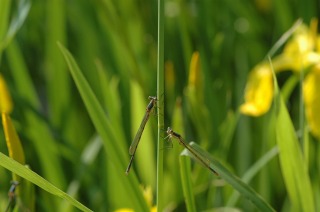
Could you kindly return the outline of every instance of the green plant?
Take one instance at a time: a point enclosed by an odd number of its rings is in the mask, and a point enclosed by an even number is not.
[[[312,17],[319,17],[318,0],[309,0],[302,2],[257,0],[240,2],[228,0],[207,1],[181,0],[154,1],[100,0],[89,1],[25,0],[13,1],[3,0],[0,4],[0,71],[6,83],[13,102],[13,111],[9,113],[20,140],[29,169],[23,168],[7,157],[7,150],[4,131],[0,131],[1,166],[0,171],[0,209],[4,210],[7,203],[11,177],[11,172],[23,174],[42,189],[35,189],[36,209],[48,211],[75,211],[71,202],[61,200],[61,196],[76,204],[75,198],[92,211],[111,211],[128,208],[138,211],[148,211],[157,207],[159,211],[172,210],[207,211],[219,208],[230,209],[240,208],[244,211],[255,211],[257,207],[242,195],[236,196],[234,187],[247,192],[260,201],[265,210],[290,211],[294,209],[319,211],[319,150],[318,138],[308,131],[309,121],[304,118],[304,104],[300,91],[305,76],[313,71],[313,66],[293,75],[288,72],[277,73],[277,83],[271,84],[271,88],[280,90],[271,96],[270,108],[264,115],[254,118],[243,115],[238,109],[243,102],[248,73],[267,56],[271,56],[272,63],[262,62],[270,68],[276,64],[273,59],[281,55],[297,26],[308,25]],[[195,141],[194,147],[210,158],[210,165],[221,172],[218,178],[205,168],[189,161],[189,156],[180,145],[166,139],[165,130],[170,126],[187,141]],[[126,176],[124,172],[129,160],[128,148],[144,114],[148,96],[158,96],[157,115],[150,117],[141,139],[130,174]],[[48,190],[59,192],[54,195],[47,192],[48,181],[54,186]],[[38,179],[31,177],[35,173],[43,177]],[[270,82],[276,79],[270,73]],[[292,27],[297,19],[303,20]]]

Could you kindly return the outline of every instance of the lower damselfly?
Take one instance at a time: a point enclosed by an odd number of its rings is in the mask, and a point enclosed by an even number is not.
[[[175,132],[169,127],[168,126],[167,133],[170,138],[174,138],[178,140],[180,145],[184,146],[191,154],[192,155],[194,159],[207,168],[216,175],[218,176],[218,173],[212,168],[211,168],[210,164],[210,160],[206,157],[204,156],[191,146],[184,141],[181,135]]]
[[[14,202],[16,195],[15,197],[15,192],[16,188],[19,184],[19,182],[17,181],[11,181],[11,185],[8,192],[9,202],[5,211],[5,212],[9,211],[10,208],[13,207],[15,200]]]

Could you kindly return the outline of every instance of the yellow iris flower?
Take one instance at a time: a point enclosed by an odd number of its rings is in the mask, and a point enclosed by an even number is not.
[[[303,82],[303,93],[306,111],[306,117],[312,134],[318,138],[320,138],[320,115],[317,110],[320,106],[320,96],[319,92],[320,88],[320,37],[317,33],[317,20],[313,20],[309,28],[305,25],[300,26],[293,35],[292,39],[285,45],[283,52],[272,60],[273,69],[276,73],[286,70],[290,70],[294,72],[299,72],[308,68],[311,67],[311,70]],[[270,108],[273,98],[273,88],[272,73],[270,65],[265,62],[263,62],[255,67],[253,69],[249,75],[245,91],[245,102],[240,106],[240,110],[243,114],[253,116],[259,116],[265,114]]]
[[[9,156],[22,164],[25,164],[25,158],[23,149],[18,135],[9,115],[12,111],[13,109],[13,105],[11,97],[5,81],[5,80],[1,74],[0,75],[0,109],[2,121],[2,123],[4,130],[5,138],[9,152]],[[20,177],[15,176],[14,174],[14,180],[16,180]]]
[[[248,80],[246,87],[245,96],[245,102],[240,108],[241,112],[245,114],[255,116],[259,116],[265,113],[269,110],[273,95],[272,72],[269,65],[267,63],[256,66],[250,74]]]
[[[320,116],[319,112],[320,104],[320,97],[319,93],[320,89],[320,63],[313,67],[312,71],[308,74],[303,83],[303,95],[305,104],[306,116],[311,132],[318,138],[320,138]]]
[[[11,113],[12,109],[13,109],[13,105],[9,91],[8,91],[6,83],[2,75],[0,73],[0,112],[3,113]]]

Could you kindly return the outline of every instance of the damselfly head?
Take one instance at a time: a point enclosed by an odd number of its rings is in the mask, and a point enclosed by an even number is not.
[[[168,136],[172,135],[173,131],[170,127],[168,127],[166,132],[168,135]]]
[[[9,188],[9,193],[13,193],[18,185],[21,184],[17,181],[14,180],[10,181],[11,185],[10,190]]]
[[[151,100],[157,101],[157,97],[153,96],[149,96],[148,99]]]
[[[178,139],[182,139],[180,134],[179,134],[175,132],[169,127],[167,129],[167,133],[170,138],[173,137]]]

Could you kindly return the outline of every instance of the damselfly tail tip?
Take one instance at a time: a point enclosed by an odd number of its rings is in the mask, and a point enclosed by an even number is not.
[[[131,160],[125,172],[126,175],[128,175],[131,167],[131,163],[132,165]]]
[[[130,163],[127,169],[126,168],[125,174],[128,175],[130,170],[131,165]]]
[[[220,176],[215,170],[210,167],[209,168],[218,178]]]

